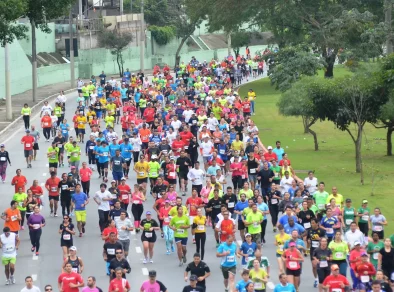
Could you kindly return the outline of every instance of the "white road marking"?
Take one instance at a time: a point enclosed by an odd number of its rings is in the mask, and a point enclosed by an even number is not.
[[[147,276],[148,274],[149,276],[149,272],[147,268],[142,268],[142,271],[143,275]]]
[[[39,185],[44,186],[45,186],[45,183],[42,183]]]
[[[46,167],[49,167],[49,164],[46,164]]]
[[[47,174],[48,173],[43,173],[43,176],[46,176]]]
[[[37,256],[34,254],[33,253],[32,260],[38,260],[38,256]]]
[[[137,247],[139,246],[135,247],[136,251],[136,253],[142,253],[142,251],[141,247]]]
[[[37,275],[35,274],[30,275],[32,276],[32,279],[34,282],[37,281]]]
[[[242,240],[237,240],[237,243],[240,247],[242,244]]]

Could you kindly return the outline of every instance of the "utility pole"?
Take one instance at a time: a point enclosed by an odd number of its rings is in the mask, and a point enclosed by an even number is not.
[[[74,59],[73,40],[73,21],[72,8],[70,9],[69,22],[69,30],[70,48],[70,87],[73,88],[74,88],[75,78],[75,66]]]
[[[392,33],[392,7],[393,5],[392,0],[385,0],[384,3],[385,22],[388,29],[386,41],[386,53],[387,55],[393,53]]]
[[[83,25],[83,5],[82,0],[79,0],[79,15],[80,29],[82,29]]]
[[[133,0],[130,0],[130,14],[132,14],[133,6]]]
[[[37,98],[37,63],[36,44],[36,32],[35,21],[33,20],[31,20],[31,27],[32,47],[32,94],[33,102],[36,102]]]
[[[144,57],[145,51],[144,53],[145,47],[145,38],[144,19],[144,0],[141,0],[141,27],[140,46],[140,67],[141,73],[144,73]]]
[[[231,54],[231,50],[232,46],[231,41],[232,40],[231,37],[231,32],[228,32],[227,37],[227,42],[228,56],[232,55]],[[236,55],[235,58],[237,57]]]
[[[123,7],[124,9],[123,4],[123,0],[120,0],[120,15],[121,15],[125,14],[123,12]]]
[[[13,116],[12,109],[11,90],[10,79],[9,60],[9,45],[10,44],[6,43],[4,48],[5,56],[5,88],[6,108],[6,119],[8,120],[12,120]]]

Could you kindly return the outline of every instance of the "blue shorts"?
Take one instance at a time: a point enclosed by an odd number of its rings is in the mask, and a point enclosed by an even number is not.
[[[121,172],[115,172],[113,171],[112,173],[114,181],[115,180],[120,181],[123,176],[123,173]]]
[[[110,262],[106,262],[106,273],[109,277],[110,273],[109,266],[110,266]]]
[[[187,244],[188,238],[186,237],[187,238],[182,238],[176,237],[174,238],[175,240],[176,245],[178,242],[181,242],[182,246],[186,246]]]

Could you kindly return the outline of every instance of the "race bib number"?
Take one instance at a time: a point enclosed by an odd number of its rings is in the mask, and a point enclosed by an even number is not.
[[[234,202],[229,202],[228,204],[228,208],[234,208],[235,204]]]
[[[384,229],[383,228],[382,226],[374,226],[374,231],[380,232]]]
[[[312,247],[314,248],[318,248],[319,246],[319,242],[317,241],[312,241]]]
[[[11,221],[16,221],[18,219],[17,216],[18,215],[14,215],[12,216],[11,217]]]
[[[311,228],[311,223],[309,222],[305,222],[304,224],[304,228],[307,229]]]
[[[30,143],[26,143],[25,146],[27,148],[31,147],[31,144]]]
[[[138,204],[141,203],[137,200],[133,200],[133,204]]]
[[[64,146],[62,144],[58,144],[57,146],[58,148],[62,148]]]
[[[262,289],[263,288],[263,284],[260,282],[254,282],[254,288],[257,289]]]
[[[183,229],[177,229],[177,233],[180,234],[184,234],[185,230]]]
[[[293,261],[290,261],[289,264],[289,268],[294,269],[298,268],[297,267],[297,262]]]
[[[325,208],[325,204],[318,204],[318,208],[321,210]]]
[[[94,149],[94,146],[89,146],[89,149],[92,150]]]
[[[219,152],[219,154],[223,154],[221,155],[225,154],[225,150],[221,149]]]
[[[352,219],[346,219],[345,222],[346,225],[350,225],[353,221]]]
[[[13,252],[15,250],[15,246],[8,246],[7,248],[6,246],[6,251],[9,252]]]
[[[202,231],[206,230],[205,229],[205,225],[198,225],[197,228],[197,230]]]
[[[343,258],[343,253],[341,252],[336,252],[335,255],[336,258]]]
[[[72,268],[72,272],[77,273],[78,273],[78,268]]]
[[[144,176],[145,174],[145,172],[139,172],[139,176]]]
[[[110,255],[115,255],[115,249],[107,249],[107,254]]]
[[[62,185],[62,190],[67,190],[68,189],[68,185]]]
[[[367,275],[362,275],[360,278],[362,283],[368,283],[370,281],[370,277]]]
[[[148,238],[152,238],[152,232],[145,232],[145,237]]]
[[[256,170],[257,169],[254,168],[250,169],[250,173],[253,174],[257,173],[256,172]]]
[[[170,222],[170,218],[169,217],[165,217],[164,220],[164,222],[169,223]]]
[[[18,203],[20,207],[23,207],[23,203],[25,203],[23,201]]]
[[[117,160],[115,161],[114,162],[115,165],[120,165],[120,161]]]
[[[338,288],[335,288],[330,291],[334,292],[342,292],[342,289]]]
[[[0,157],[0,161],[6,161],[6,157]]]
[[[150,175],[154,177],[158,175],[157,172],[151,172]]]
[[[327,234],[333,234],[334,230],[333,232],[333,228],[327,228],[326,231]]]
[[[175,172],[171,172],[170,171],[169,176],[174,177],[175,177]]]
[[[257,226],[258,228],[260,224],[257,222],[253,222],[253,227],[257,228]]]
[[[235,256],[227,256],[226,259],[227,262],[234,262],[235,260]]]
[[[284,250],[284,246],[283,245],[279,245],[279,250],[282,251]]]
[[[33,229],[38,229],[42,226],[40,224],[33,224]]]
[[[108,152],[103,152],[103,156],[106,157],[108,156]]]
[[[24,113],[24,116],[29,116],[29,113]]]
[[[57,192],[57,187],[51,187],[51,192]]]
[[[277,204],[278,203],[278,199],[271,199],[271,204]]]
[[[125,194],[123,195],[122,196],[122,200],[126,200],[129,199],[129,195]]]
[[[79,153],[73,153],[73,157],[78,157]]]
[[[379,253],[373,253],[373,259],[378,260],[378,257]]]
[[[328,262],[326,261],[320,261],[320,267],[323,268],[328,267]]]
[[[363,215],[362,218],[362,220],[367,221],[369,220],[369,215]]]
[[[71,239],[71,235],[69,234],[64,234],[63,236],[63,240],[70,240]]]
[[[44,126],[48,126],[50,124],[46,122],[45,121]]]

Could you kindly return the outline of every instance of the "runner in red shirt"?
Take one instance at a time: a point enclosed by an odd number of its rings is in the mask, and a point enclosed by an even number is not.
[[[92,175],[92,171],[91,169],[87,167],[87,163],[86,162],[82,162],[82,167],[79,172],[80,172],[80,177],[83,190],[83,191],[88,197],[89,199],[90,183],[90,179]]]
[[[273,149],[272,146],[268,146],[267,150],[269,151],[263,154],[263,155],[266,161],[270,161],[269,162],[273,160],[278,161],[278,157],[277,157],[276,153],[274,153],[272,149]]]
[[[130,289],[130,285],[127,279],[122,278],[123,272],[122,268],[121,267],[117,267],[115,271],[116,278],[112,280],[111,280],[108,291],[111,292],[129,292],[131,288]]]
[[[147,123],[151,125],[152,124],[153,124],[155,113],[155,107],[154,109],[150,103],[148,103],[148,105],[144,112],[143,117],[145,117]]]
[[[33,148],[35,140],[35,138],[34,137],[30,135],[30,130],[26,130],[26,134],[21,140],[21,144],[25,145],[24,146],[24,156],[26,160],[27,166],[27,168],[31,168],[31,163],[33,155]]]
[[[39,185],[38,184],[38,180],[34,180],[33,183],[33,184],[30,188],[30,189],[32,192],[37,201],[38,205],[41,205],[41,197],[43,194],[43,190],[41,186]]]
[[[124,111],[120,121],[121,122],[122,132],[125,133],[126,133],[130,125],[130,121],[131,119],[129,115]]]
[[[182,142],[183,141],[185,145],[184,147],[186,151],[187,150],[190,143],[190,141],[194,136],[191,132],[189,128],[188,127],[184,127],[184,131],[180,132],[179,134],[181,138]]]
[[[192,192],[192,196],[187,199],[185,205],[189,210],[190,222],[190,224],[193,224],[194,218],[194,217],[198,215],[197,209],[204,206],[203,200],[199,197],[198,198],[198,193],[196,189],[193,189]],[[195,242],[195,234],[194,229],[192,229],[193,241],[194,244]]]
[[[242,108],[244,115],[244,117],[250,116],[251,112],[251,104],[249,100],[248,101],[248,97],[245,97],[244,101],[242,103]]]
[[[50,133],[52,126],[52,121],[51,117],[50,117],[48,112],[46,112],[44,116],[41,119],[41,126],[43,130],[44,137],[45,137],[47,142],[49,141],[50,137]]]
[[[27,180],[25,176],[21,175],[21,169],[17,169],[16,172],[16,176],[14,176],[10,184],[15,186],[15,193],[17,193],[20,187],[21,189],[22,187],[23,192],[25,192],[25,185],[27,184]]]
[[[326,277],[322,284],[324,289],[328,289],[329,292],[338,291],[345,292],[345,287],[346,287],[350,288],[350,284],[347,278],[339,273],[339,269],[338,265],[334,264],[331,267],[332,274]]]
[[[73,272],[72,271],[72,267],[71,263],[66,263],[65,268],[64,267],[65,272],[60,274],[58,278],[58,290],[64,292],[79,292],[79,287],[83,287],[84,286],[84,282],[80,274]]]
[[[171,146],[173,152],[173,156],[177,158],[180,156],[180,153],[183,149],[184,151],[185,143],[180,139],[180,135],[178,134],[177,133],[176,140],[174,140]]]
[[[118,187],[120,193],[119,196],[119,200],[121,201],[121,205],[124,210],[127,210],[128,206],[130,202],[130,198],[131,190],[130,186],[126,184],[126,180],[123,176],[121,179],[121,183]]]
[[[221,242],[225,242],[227,238],[228,235],[234,235],[235,231],[235,224],[233,219],[229,218],[229,212],[227,209],[223,212],[222,212],[224,219],[218,222],[215,227],[215,229],[218,233],[220,230],[220,240]]]
[[[51,177],[46,181],[45,186],[48,191],[49,198],[50,202],[50,207],[51,213],[50,211],[50,216],[53,216],[58,217],[57,213],[59,197],[59,190],[58,186],[61,179],[57,177],[55,172],[51,172]]]

